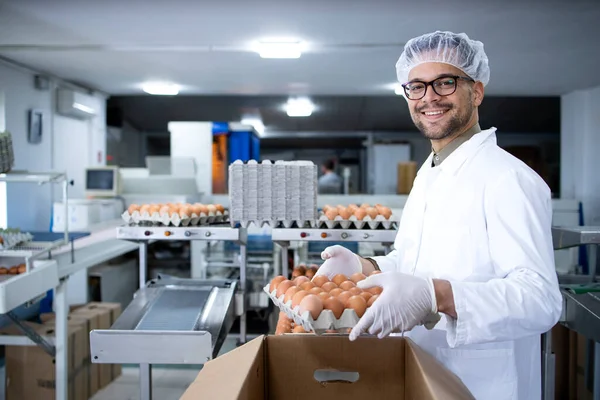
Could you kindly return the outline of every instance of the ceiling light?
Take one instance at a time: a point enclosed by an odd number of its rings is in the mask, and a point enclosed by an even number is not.
[[[404,95],[404,90],[401,84],[396,84],[394,90],[396,95]]]
[[[246,118],[242,118],[241,123],[241,124],[245,125],[249,125],[252,126],[259,135],[260,136],[264,133],[265,129],[265,127],[261,119],[257,118],[248,117]]]
[[[260,41],[256,46],[256,51],[260,56],[262,58],[295,59],[300,58],[302,53],[302,42],[295,40],[275,40],[273,41]]]
[[[142,87],[143,91],[149,94],[154,95],[177,95],[180,89],[178,85],[167,83],[151,82],[153,83],[145,83]]]
[[[304,98],[299,98],[297,99],[289,99],[285,107],[286,112],[289,117],[307,117],[311,115],[315,108],[314,104],[308,99]]]

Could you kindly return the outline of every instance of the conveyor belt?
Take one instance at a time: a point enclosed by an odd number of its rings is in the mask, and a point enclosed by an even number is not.
[[[138,330],[186,330],[190,331],[195,330],[210,293],[209,291],[183,289],[181,290],[168,290],[162,291],[152,304],[135,329]]]

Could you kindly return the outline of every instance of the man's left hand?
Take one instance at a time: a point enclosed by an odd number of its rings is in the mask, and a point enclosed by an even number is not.
[[[352,330],[349,339],[354,340],[361,334],[366,332],[377,337],[382,338],[393,332],[402,332],[409,331],[417,325],[425,323],[431,314],[437,313],[437,306],[433,280],[396,272],[388,272],[371,276],[363,281],[358,282],[358,288],[365,289],[380,285],[384,290],[379,297],[367,311]]]

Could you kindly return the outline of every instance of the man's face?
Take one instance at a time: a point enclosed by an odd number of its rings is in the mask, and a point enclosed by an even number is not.
[[[463,79],[457,79],[457,90],[453,94],[446,96],[440,96],[428,85],[424,98],[417,100],[407,99],[409,108],[413,122],[426,138],[433,140],[441,140],[463,132],[469,128],[470,124],[475,123],[475,109],[481,104],[483,97],[483,85],[479,82],[473,83]],[[426,83],[443,76],[459,76],[466,77],[464,72],[448,64],[431,62],[419,65],[412,69],[409,75],[409,81],[418,80]]]

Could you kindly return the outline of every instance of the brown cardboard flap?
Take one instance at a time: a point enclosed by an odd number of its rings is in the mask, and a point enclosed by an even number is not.
[[[243,345],[206,363],[194,382],[190,385],[180,400],[216,399],[223,400],[243,398],[244,399],[265,399],[264,384],[265,380],[264,355],[265,337],[261,336]]]
[[[412,340],[406,338],[407,348],[411,350],[406,352],[406,380],[412,384],[407,386],[406,399],[438,399],[473,400],[475,399],[467,388],[460,379],[442,366],[435,358],[425,351],[417,346]]]
[[[269,399],[370,399],[403,399],[405,383],[404,376],[404,341],[400,338],[361,338],[352,342],[345,337],[305,335],[268,336],[266,343]],[[315,378],[315,370],[323,370],[349,372],[358,372],[358,379],[354,382],[330,382],[323,384]]]

